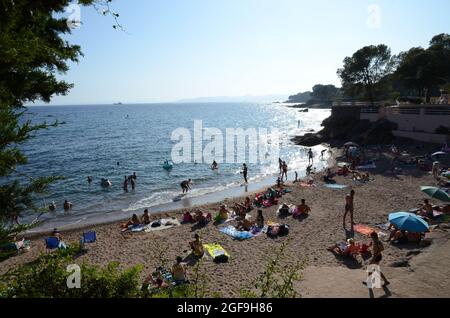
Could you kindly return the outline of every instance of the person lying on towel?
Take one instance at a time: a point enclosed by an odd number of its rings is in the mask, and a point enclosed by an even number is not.
[[[354,239],[348,239],[347,242],[338,243],[328,248],[328,250],[339,255],[347,257],[356,255],[360,253],[360,248],[356,243]]]

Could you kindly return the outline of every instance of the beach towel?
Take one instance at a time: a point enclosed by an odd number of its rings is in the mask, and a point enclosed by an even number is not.
[[[440,217],[444,215],[444,213],[439,211],[433,211],[433,217],[436,218]]]
[[[227,226],[229,227],[224,227],[218,230],[221,232],[234,238],[235,239],[240,240],[244,240],[249,239],[254,237],[254,235],[250,232],[243,231],[239,231],[233,226]]]
[[[351,164],[346,162],[338,162],[337,165],[339,168],[343,168],[345,166],[349,167]]]
[[[377,233],[380,231],[375,229],[370,227],[370,226],[362,224],[357,224],[355,225],[354,226],[354,230],[358,233],[369,236],[372,234],[370,233],[377,232]]]
[[[379,224],[374,227],[376,227],[382,230],[388,230],[388,229],[390,225],[390,223],[382,223],[384,224]]]
[[[178,226],[182,225],[181,224],[178,219],[174,218],[165,218],[153,222],[143,228],[143,231],[147,233],[155,231],[165,230],[166,229]],[[156,222],[160,222],[160,226],[156,227],[152,227],[152,224]]]
[[[214,261],[223,260],[228,260],[230,257],[229,253],[219,244],[205,244],[203,245],[205,249],[213,259]]]
[[[361,166],[357,166],[357,169],[360,170],[364,170],[375,169],[377,168],[376,164],[372,163],[372,164],[363,165]]]
[[[292,190],[288,189],[284,189],[283,192],[285,194],[292,193]]]
[[[325,184],[324,187],[326,187],[330,189],[334,189],[338,190],[347,188],[347,186],[346,185],[336,184]]]

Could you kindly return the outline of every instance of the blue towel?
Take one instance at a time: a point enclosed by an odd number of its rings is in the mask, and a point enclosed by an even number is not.
[[[348,187],[346,185],[334,184],[325,184],[324,186],[331,189],[344,189]]]
[[[233,226],[229,226],[227,227],[221,228],[220,231],[221,232],[230,236],[238,240],[243,240],[251,238],[255,236],[253,234],[249,232],[239,231]]]

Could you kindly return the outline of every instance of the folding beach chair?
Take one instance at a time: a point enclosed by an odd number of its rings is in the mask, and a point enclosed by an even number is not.
[[[53,250],[53,249],[57,249],[59,246],[60,241],[59,240],[57,237],[49,237],[45,239],[46,251]]]
[[[96,236],[96,232],[92,231],[87,232],[83,233],[83,237],[80,240],[80,249],[84,251],[85,249],[85,244],[88,243],[92,243],[96,242],[97,237]]]
[[[91,243],[96,242],[97,237],[96,236],[96,232],[92,231],[87,232],[83,233],[83,242],[86,243]]]

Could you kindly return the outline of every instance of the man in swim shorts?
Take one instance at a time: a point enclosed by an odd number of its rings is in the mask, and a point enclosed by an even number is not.
[[[343,219],[343,225],[345,229],[345,225],[347,214],[350,214],[351,223],[351,227],[352,231],[354,230],[353,225],[354,227],[354,219],[353,215],[354,209],[354,199],[355,191],[353,190],[351,190],[350,194],[346,195],[345,199],[346,203],[345,207],[345,211]]]

